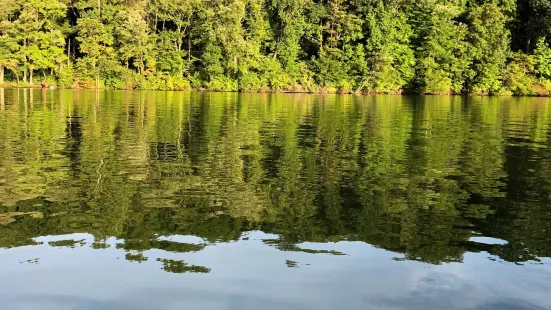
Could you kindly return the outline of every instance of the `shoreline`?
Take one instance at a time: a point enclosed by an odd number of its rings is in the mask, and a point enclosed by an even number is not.
[[[265,94],[301,94],[324,95],[344,95],[367,96],[372,95],[407,96],[450,96],[473,97],[526,97],[547,98],[551,98],[551,93],[547,94],[520,95],[510,94],[488,94],[466,93],[427,93],[405,92],[384,93],[382,92],[350,92],[328,91],[324,90],[318,91],[302,91],[298,90],[280,91],[265,90],[253,91],[211,90],[202,88],[178,89],[158,89],[136,88],[127,89],[121,88],[107,88],[103,87],[97,88],[73,87],[61,87],[57,85],[51,84],[42,89],[41,84],[25,85],[14,85],[10,82],[6,83],[0,84],[0,88],[7,89],[39,89],[50,90],[54,89],[69,90],[107,90],[130,91],[149,91],[172,92],[200,92],[223,93]],[[55,88],[49,88],[53,86]]]

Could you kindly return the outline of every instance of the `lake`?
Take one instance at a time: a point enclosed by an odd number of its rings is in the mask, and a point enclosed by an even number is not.
[[[3,309],[133,309],[275,309],[279,310],[308,309],[421,309],[530,310],[551,309],[551,98],[428,96],[378,96],[175,92],[0,89],[0,295]]]

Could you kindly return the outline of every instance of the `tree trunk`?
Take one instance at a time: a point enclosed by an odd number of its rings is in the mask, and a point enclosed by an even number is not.
[[[319,51],[321,54],[321,52],[323,48],[323,29],[321,24],[320,22],[319,31],[319,36],[320,44]]]
[[[33,85],[33,69],[31,68],[29,68],[29,84],[32,85]]]
[[[26,83],[27,81],[27,71],[26,67],[23,71],[23,82]]]
[[[188,36],[188,66],[190,66],[191,56],[191,31],[189,31]]]
[[[273,59],[275,60],[277,57],[279,46],[282,40],[279,36],[277,40],[276,39],[276,44],[274,50]]]
[[[67,55],[68,61],[70,61],[70,54],[71,44],[71,40],[69,37],[68,40]]]
[[[4,66],[2,65],[0,65],[0,84],[3,84],[4,82]]]
[[[530,52],[531,43],[531,39],[529,37],[526,43],[526,54],[529,54]]]
[[[183,38],[181,36],[181,31],[182,33],[181,29],[182,27],[179,23],[177,26],[178,36],[178,38],[176,43],[177,47],[178,50],[182,50],[182,44]]]
[[[16,77],[17,83],[18,85],[20,82],[19,75],[18,75],[16,70],[14,69],[15,70],[11,70],[15,77]]]
[[[4,88],[0,88],[0,110],[5,110],[5,101],[4,92]]]

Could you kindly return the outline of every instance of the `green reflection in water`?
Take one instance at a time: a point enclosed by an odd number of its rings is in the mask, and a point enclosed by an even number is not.
[[[277,234],[279,239],[264,241],[280,250],[339,255],[346,253],[304,249],[296,245],[303,242],[361,241],[405,255],[402,259],[435,263],[462,261],[464,253],[485,251],[517,263],[551,256],[551,162],[550,141],[551,101],[541,98],[492,98],[310,95],[93,91],[1,90],[0,121],[0,248],[38,244],[34,237],[82,232],[94,235],[93,249],[105,249],[107,237],[118,237],[129,261],[146,261],[143,251],[154,249],[180,253],[200,251],[209,244],[240,239],[244,231],[259,230]],[[160,257],[165,272],[210,272],[207,268]],[[194,235],[204,239],[205,244],[187,244],[158,239],[170,235]],[[476,235],[507,240],[499,245],[476,242]],[[50,246],[81,246],[78,241],[62,241]]]

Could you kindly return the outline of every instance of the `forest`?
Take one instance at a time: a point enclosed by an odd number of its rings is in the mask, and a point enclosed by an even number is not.
[[[207,0],[0,0],[0,84],[9,83],[16,86],[38,85],[43,81],[60,87],[177,90],[196,89],[218,91],[269,92],[466,94],[495,95],[549,95],[551,91],[551,1],[545,0]]]

